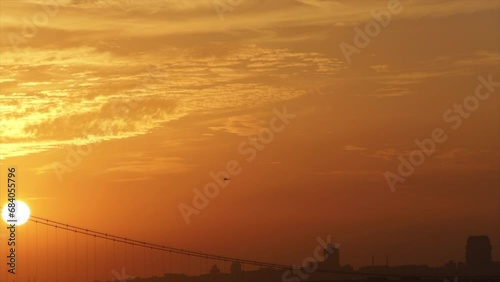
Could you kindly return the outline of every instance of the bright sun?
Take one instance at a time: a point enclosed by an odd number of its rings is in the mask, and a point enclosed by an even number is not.
[[[7,223],[14,223],[12,222],[8,222],[8,220],[16,219],[17,217],[17,222],[15,222],[17,226],[21,225],[25,223],[29,220],[30,214],[31,213],[29,208],[28,205],[21,201],[15,201],[16,205],[16,210],[15,214],[16,218],[11,218],[9,214],[10,214],[8,204],[6,204],[3,208],[2,212],[2,216],[3,220]]]

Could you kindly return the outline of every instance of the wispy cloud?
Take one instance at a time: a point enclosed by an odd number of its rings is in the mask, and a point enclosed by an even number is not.
[[[374,66],[370,66],[370,68],[377,72],[387,72],[388,70],[388,65],[372,65]]]
[[[13,52],[3,61],[2,69],[8,71],[9,77],[4,79],[4,91],[12,93],[0,95],[2,110],[5,114],[0,119],[0,125],[3,129],[0,138],[3,144],[16,150],[2,150],[0,158],[36,152],[69,144],[95,142],[129,137],[144,134],[165,123],[192,114],[208,113],[216,109],[248,108],[298,98],[306,93],[300,74],[334,74],[344,67],[342,63],[319,54],[294,52],[286,49],[275,49],[261,48],[254,45],[246,45],[227,50],[224,54],[206,53],[201,49],[184,50],[170,49],[168,54],[140,55],[134,58],[100,51],[95,48],[87,47],[58,50],[26,49],[19,53]],[[20,64],[29,57],[36,58],[28,65]],[[232,120],[226,129],[236,128],[237,121]]]
[[[223,126],[215,127],[211,127],[209,128],[215,131],[223,131],[236,134],[242,136],[252,136],[257,134],[261,129],[266,127],[266,123],[260,120],[248,115],[243,116],[239,116],[233,117],[228,118],[227,122]]]
[[[368,150],[367,148],[363,147],[361,147],[353,145],[345,145],[343,148],[343,150],[348,151],[364,151]]]

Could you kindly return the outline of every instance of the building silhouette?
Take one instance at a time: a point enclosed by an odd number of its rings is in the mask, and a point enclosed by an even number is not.
[[[485,236],[469,236],[467,240],[466,251],[466,263],[467,267],[474,268],[479,268],[488,267],[492,262],[492,248],[489,237]]]
[[[162,276],[157,276],[146,278],[136,277],[128,282],[321,282],[333,281],[337,282],[374,281],[396,281],[419,282],[424,280],[428,282],[458,281],[465,282],[500,282],[500,262],[492,262],[492,246],[488,236],[469,236],[466,243],[465,262],[447,261],[441,266],[434,267],[426,265],[389,265],[388,254],[384,265],[375,265],[373,257],[372,265],[359,267],[356,271],[351,265],[341,265],[339,245],[329,244],[323,249],[323,260],[319,261],[316,269],[312,266],[303,266],[294,270],[276,269],[267,267],[251,270],[246,269],[239,263],[232,263],[228,272],[223,272],[216,263],[204,273],[197,275],[166,273]],[[306,269],[315,269],[310,272]]]
[[[230,271],[231,279],[236,282],[241,281],[242,281],[243,277],[243,273],[241,264],[235,262],[231,264]]]
[[[338,247],[334,244],[328,244],[328,246],[324,251],[324,257],[323,268],[326,270],[336,270],[340,269],[340,251]]]

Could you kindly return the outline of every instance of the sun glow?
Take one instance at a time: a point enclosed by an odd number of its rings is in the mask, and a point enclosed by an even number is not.
[[[29,220],[31,212],[29,206],[23,202],[21,201],[15,201],[15,209],[11,206],[10,208],[8,203],[3,207],[2,212],[2,217],[5,222],[9,224],[14,223],[18,226],[23,224],[27,222]],[[18,221],[13,221],[11,220],[17,220]],[[10,219],[11,221],[9,222]]]

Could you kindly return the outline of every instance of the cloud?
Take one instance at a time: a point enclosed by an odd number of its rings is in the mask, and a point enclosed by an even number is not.
[[[240,116],[230,117],[227,121],[223,126],[215,127],[211,127],[209,128],[215,131],[223,131],[241,136],[253,136],[258,134],[261,130],[267,126],[266,123],[251,116],[247,115]]]
[[[318,176],[341,177],[347,177],[351,178],[362,179],[367,182],[383,182],[383,177],[384,171],[375,169],[358,169],[354,170],[341,170],[321,171],[317,171],[312,173],[313,175]]]
[[[312,0],[270,1],[244,1],[221,23],[210,0],[155,0],[147,1],[91,0],[60,0],[60,11],[18,50],[11,49],[6,36],[1,38],[0,51],[2,55],[0,109],[3,115],[0,119],[2,149],[0,159],[58,148],[73,144],[84,144],[145,134],[169,122],[196,114],[201,115],[219,111],[228,116],[236,116],[235,111],[257,108],[274,103],[289,101],[305,95],[313,88],[325,84],[342,83],[347,65],[322,46],[330,44],[334,48],[335,38],[327,41],[314,53],[308,45],[310,40],[330,38],[330,30],[361,24],[372,19],[371,10],[385,8],[388,1],[340,1]],[[386,60],[367,62],[363,69],[370,72],[361,78],[375,84],[369,95],[380,97],[392,97],[414,94],[414,85],[439,77],[453,77],[476,72],[474,68],[498,64],[499,54],[481,49],[473,54],[450,55],[404,68]],[[442,17],[498,9],[497,3],[462,1],[401,1],[406,10],[392,19],[420,19],[425,16]],[[47,2],[39,0],[2,2],[6,11],[1,28],[3,34],[22,33],[22,17],[31,19],[34,12],[40,11]],[[239,118],[225,122],[211,129],[246,136],[257,129],[257,125]],[[308,44],[293,44],[308,39]]]
[[[188,171],[197,166],[196,165],[188,164],[184,159],[176,157],[167,157],[132,154],[122,154],[119,161],[112,161],[114,165],[101,173],[126,173],[127,177],[123,179],[121,176],[114,180],[120,180],[126,181],[125,179],[148,177],[152,175],[174,174]],[[141,175],[136,177],[130,177],[134,175]],[[148,174],[149,176],[143,176]]]
[[[388,65],[372,65],[374,66],[370,66],[370,68],[377,72],[387,72],[388,70]]]
[[[409,95],[417,93],[412,91],[407,88],[399,87],[383,87],[385,88],[380,88],[375,90],[373,94],[367,96],[374,96],[379,98],[390,97],[396,97]]]
[[[393,68],[389,71],[387,65],[373,65],[369,67],[374,70],[377,74],[367,74],[365,79],[379,86],[366,96],[373,96],[381,98],[405,96],[418,93],[411,88],[418,85],[422,85],[433,79],[461,77],[471,75],[475,75],[485,69],[492,69],[496,67],[500,64],[500,54],[486,51],[478,51],[473,53],[464,53],[442,56],[438,56],[429,60],[417,62],[417,65],[412,65],[408,67]]]
[[[371,156],[373,157],[382,159],[386,161],[392,161],[397,156],[400,154],[396,149],[392,148],[387,148],[389,149],[383,149],[375,151]]]
[[[283,162],[277,161],[259,161],[260,164],[267,165],[274,165],[272,166],[279,165],[283,165]]]
[[[348,151],[365,151],[369,149],[366,148],[353,145],[345,145],[343,148],[343,150]]]
[[[452,56],[441,56],[425,63],[430,64],[438,64],[436,63],[444,64],[448,64],[452,65],[456,67],[479,67],[498,66],[500,63],[500,54],[498,53],[480,50],[472,54],[463,54]]]
[[[500,169],[500,165],[498,161],[499,155],[492,152],[488,150],[479,150],[463,148],[455,148],[450,150],[444,151],[439,151],[435,158],[439,161],[439,165],[443,167],[459,169],[475,169],[492,170],[496,170]]]
[[[307,93],[307,83],[311,82],[311,75],[323,74],[328,75],[334,74],[344,67],[343,63],[316,53],[294,52],[287,49],[262,48],[255,45],[238,45],[217,53],[204,47],[200,48],[180,50],[176,48],[167,48],[167,53],[140,54],[134,57],[99,50],[93,47],[68,48],[60,50],[27,48],[18,53],[7,53],[1,69],[9,76],[4,78],[4,94],[0,95],[3,102],[1,108],[5,114],[0,119],[0,125],[3,129],[0,138],[4,149],[0,154],[0,159],[7,157],[39,152],[72,144],[83,144],[130,137],[148,133],[154,128],[189,115],[211,113],[215,110],[248,109],[297,98]],[[255,129],[245,128],[251,124],[241,120],[231,120],[224,130],[238,134],[246,134]],[[33,57],[29,65],[22,63]]]

